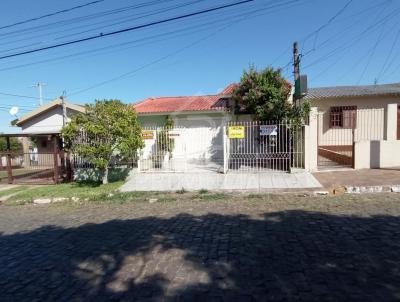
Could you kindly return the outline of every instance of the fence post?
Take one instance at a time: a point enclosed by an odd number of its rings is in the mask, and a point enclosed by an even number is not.
[[[137,166],[138,172],[141,172],[141,167],[142,169],[141,164],[141,158],[142,158],[141,154],[141,150],[138,150],[137,153]]]
[[[226,131],[226,127],[224,124],[223,129],[223,146],[224,150],[223,155],[224,153],[223,164],[224,164],[223,169],[223,173],[226,174],[228,169],[227,166],[227,151],[228,153],[227,146],[227,142]]]
[[[355,169],[355,129],[353,126],[352,131],[352,168]]]
[[[8,183],[11,184],[13,183],[12,168],[11,154],[10,137],[8,137],[6,138],[7,144],[7,169],[8,179]]]
[[[54,182],[56,185],[59,181],[59,177],[58,162],[58,144],[57,135],[53,135],[53,143],[54,151],[53,149],[54,167]]]
[[[66,171],[67,179],[68,181],[72,181],[72,168],[71,163],[70,152],[67,152],[66,157]]]

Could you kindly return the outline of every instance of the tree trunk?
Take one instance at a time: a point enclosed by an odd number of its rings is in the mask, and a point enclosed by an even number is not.
[[[102,180],[103,184],[108,184],[108,175],[109,171],[108,164],[105,169],[103,174],[103,178]]]

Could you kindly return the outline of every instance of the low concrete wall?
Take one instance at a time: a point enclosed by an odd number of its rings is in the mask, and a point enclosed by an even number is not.
[[[355,169],[375,168],[379,168],[400,167],[400,141],[396,140],[380,140],[378,141],[361,141],[355,143]]]
[[[72,172],[74,173],[73,177],[74,181],[79,182],[101,182],[102,180],[102,173],[98,169],[92,168],[77,168]],[[121,167],[121,168],[115,167],[117,168],[110,168],[108,178],[109,182],[113,182],[121,180],[125,180],[128,176],[131,169]]]

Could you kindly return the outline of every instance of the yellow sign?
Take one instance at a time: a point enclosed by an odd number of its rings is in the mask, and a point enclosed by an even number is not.
[[[231,138],[235,138],[240,139],[245,138],[245,127],[243,126],[230,126],[228,129],[228,137]]]
[[[143,139],[154,139],[154,131],[150,130],[144,130],[143,129],[142,134]]]

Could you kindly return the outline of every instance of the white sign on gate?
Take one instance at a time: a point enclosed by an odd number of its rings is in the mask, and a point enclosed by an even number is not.
[[[260,136],[264,136],[275,135],[276,137],[277,133],[277,126],[275,125],[260,125]]]

